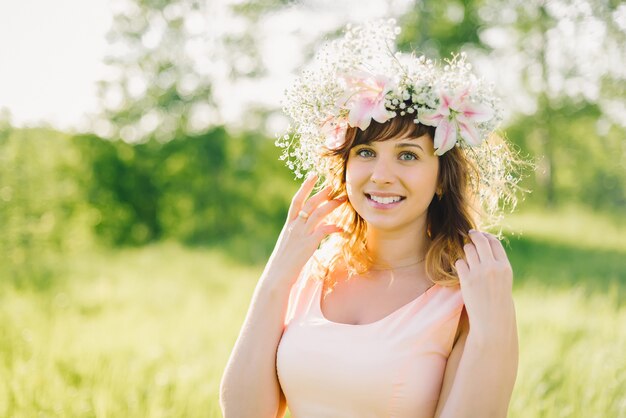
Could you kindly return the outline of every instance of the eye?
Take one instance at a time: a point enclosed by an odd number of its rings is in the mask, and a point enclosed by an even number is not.
[[[372,150],[367,148],[362,148],[358,150],[357,150],[355,154],[358,156],[367,157],[365,158],[373,156],[374,154]]]
[[[401,153],[400,159],[404,161],[408,161],[417,160],[419,159],[417,155],[411,152],[407,152],[409,151]],[[404,158],[405,156],[409,158]]]

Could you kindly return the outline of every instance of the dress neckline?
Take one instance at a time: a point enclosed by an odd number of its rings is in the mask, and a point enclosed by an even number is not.
[[[434,284],[415,298],[383,317],[375,321],[363,324],[354,324],[338,322],[330,320],[323,313],[321,305],[322,299],[322,294],[324,282],[323,280],[319,280],[314,297],[314,303],[318,316],[325,322],[329,324],[340,326],[358,328],[363,328],[377,325],[385,322],[411,306],[418,303],[424,299],[435,287],[440,287],[436,282]]]

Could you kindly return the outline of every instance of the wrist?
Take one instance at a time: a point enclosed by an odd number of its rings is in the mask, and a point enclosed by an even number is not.
[[[260,282],[261,282],[269,289],[282,288],[286,286],[289,287],[295,282],[302,271],[304,264],[283,261],[277,259],[273,260],[270,260],[266,266],[261,276]]]
[[[517,334],[515,320],[510,321],[498,321],[498,323],[486,324],[473,324],[470,322],[468,337],[468,343],[478,346],[484,349],[491,347],[495,347],[508,344],[513,340],[513,336]]]

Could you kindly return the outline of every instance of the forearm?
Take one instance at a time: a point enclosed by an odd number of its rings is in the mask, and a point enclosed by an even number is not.
[[[280,389],[276,373],[276,352],[283,330],[291,283],[295,281],[298,271],[283,269],[279,277],[269,271],[264,272],[255,289],[249,309],[225,370],[220,387],[220,402],[224,417],[275,417],[279,406]]]
[[[517,373],[518,361],[518,340],[514,308],[511,313],[501,320],[500,325],[491,331],[472,329],[470,320],[470,329],[450,394],[439,418],[502,418],[506,417],[511,396]]]

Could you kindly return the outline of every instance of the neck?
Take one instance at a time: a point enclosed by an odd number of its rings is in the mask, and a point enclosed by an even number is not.
[[[425,259],[426,258],[422,258],[422,259],[405,264],[397,263],[398,264],[388,265],[387,264],[380,266],[375,264],[368,270],[375,271],[389,271],[393,270],[393,271],[405,269],[410,268],[422,263]]]
[[[416,233],[408,234],[402,231],[383,231],[371,228],[368,228],[366,237],[367,249],[374,261],[373,269],[381,269],[398,268],[412,266],[421,263],[425,258],[428,247],[430,241],[426,234],[425,228],[421,229]]]

